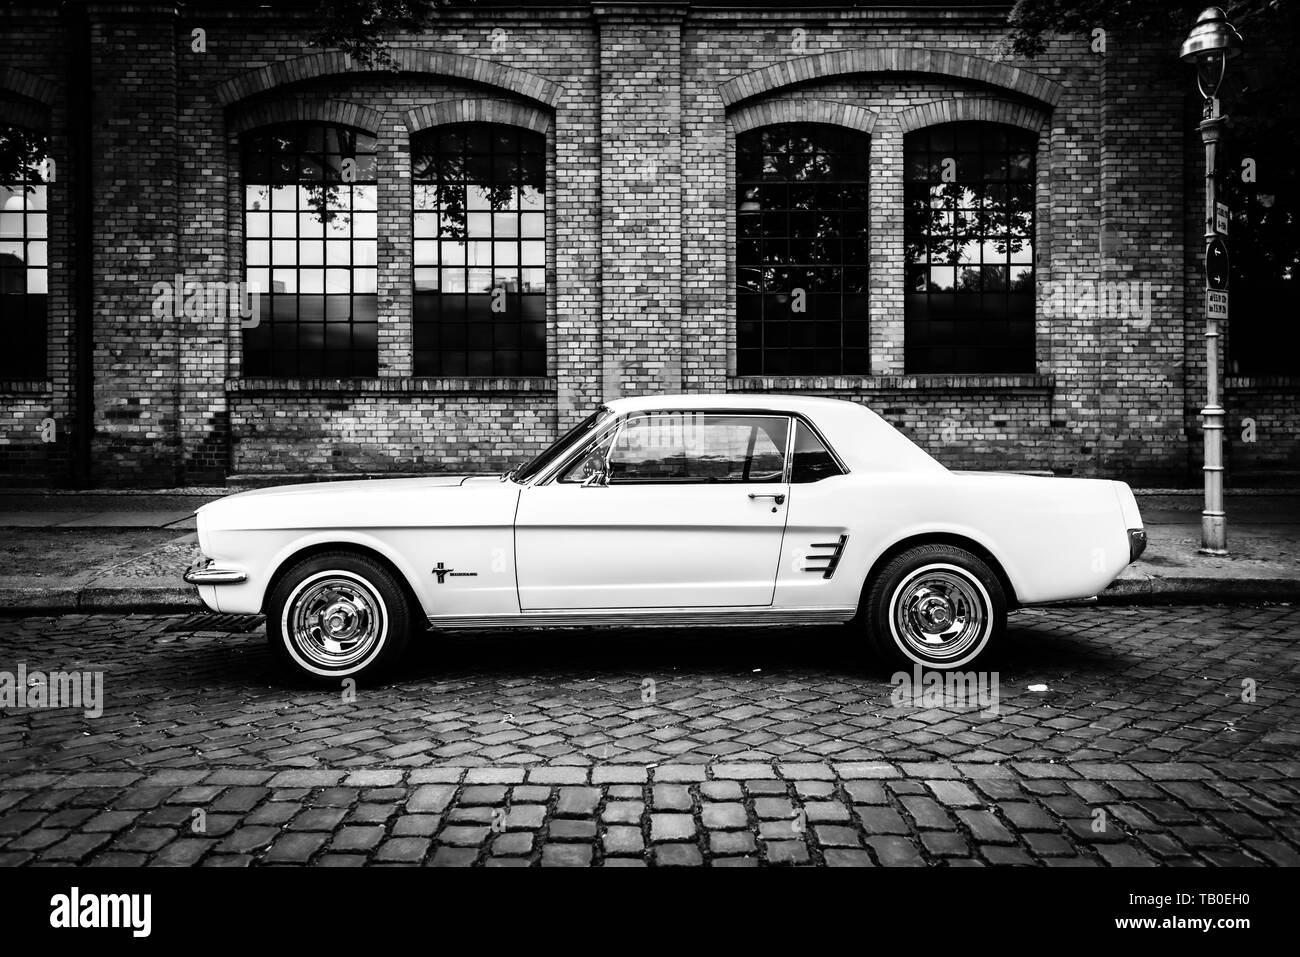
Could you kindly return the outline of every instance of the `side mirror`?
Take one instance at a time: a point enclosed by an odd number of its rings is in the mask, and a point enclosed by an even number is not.
[[[594,471],[580,483],[581,487],[604,487],[608,485],[608,473],[603,467]]]

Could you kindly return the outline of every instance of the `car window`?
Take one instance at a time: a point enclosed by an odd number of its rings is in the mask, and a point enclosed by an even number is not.
[[[792,484],[815,482],[827,477],[843,474],[843,470],[839,466],[832,455],[813,430],[800,420],[796,420],[791,479]]]
[[[573,462],[558,475],[556,480],[561,483],[582,483],[597,473],[604,470],[609,453],[610,446],[618,435],[619,429],[612,428],[580,453]]]
[[[733,415],[710,413],[668,412],[632,415],[618,435],[609,457],[609,484],[730,483],[769,483],[782,481],[788,420],[785,416]]]

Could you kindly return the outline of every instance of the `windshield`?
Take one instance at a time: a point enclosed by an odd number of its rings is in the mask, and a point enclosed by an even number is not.
[[[564,453],[587,436],[599,424],[607,420],[613,413],[609,408],[602,406],[564,435],[544,451],[517,471],[514,477],[515,481],[522,483],[531,480],[560,458]]]

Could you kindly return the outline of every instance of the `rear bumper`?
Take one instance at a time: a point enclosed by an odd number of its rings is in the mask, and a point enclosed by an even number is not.
[[[1146,548],[1148,543],[1146,530],[1143,528],[1131,528],[1127,530],[1129,546],[1129,563],[1135,561],[1142,555]]]

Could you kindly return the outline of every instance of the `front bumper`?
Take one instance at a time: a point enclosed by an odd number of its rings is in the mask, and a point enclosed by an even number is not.
[[[247,573],[238,569],[214,566],[211,559],[204,558],[197,561],[187,569],[183,575],[183,580],[189,584],[200,585],[238,584],[246,581],[248,577]]]
[[[1144,552],[1148,543],[1146,530],[1143,528],[1129,528],[1127,532],[1129,544],[1130,557],[1129,559],[1130,563],[1137,560]]]

